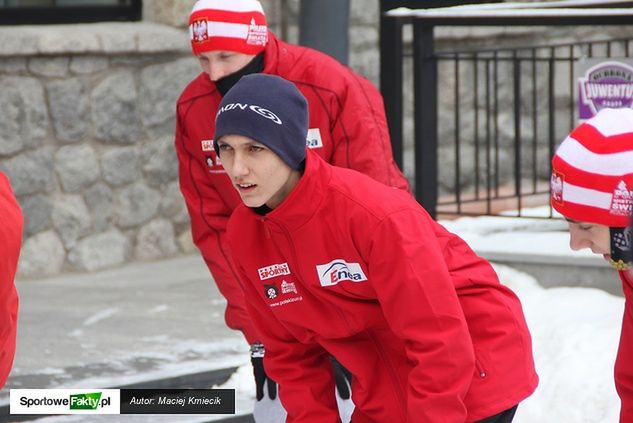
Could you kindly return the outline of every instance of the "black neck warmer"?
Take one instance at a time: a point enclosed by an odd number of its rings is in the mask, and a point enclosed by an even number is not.
[[[260,73],[264,70],[264,52],[262,52],[257,55],[245,66],[241,69],[214,82],[223,97],[238,81],[241,77],[249,74]]]
[[[618,270],[625,270],[630,269],[632,264],[631,249],[633,245],[631,241],[632,231],[631,227],[610,227],[611,251],[611,255],[610,264]]]

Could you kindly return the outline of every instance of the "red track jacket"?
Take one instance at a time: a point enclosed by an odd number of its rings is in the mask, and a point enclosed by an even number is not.
[[[357,170],[387,185],[408,190],[408,183],[395,164],[392,154],[382,99],[379,93],[371,83],[326,55],[314,50],[284,43],[270,33],[264,57],[264,73],[278,75],[295,83],[308,101],[310,118],[309,122],[308,145],[329,163]],[[226,224],[233,210],[241,201],[214,152],[211,144],[215,128],[214,119],[222,96],[205,73],[201,73],[183,92],[177,103],[177,124],[175,145],[179,163],[180,185],[191,219],[193,238],[223,295],[228,301],[225,317],[228,326],[242,331],[250,343],[258,340],[247,315],[242,294],[238,284],[225,243]]]
[[[538,382],[533,363],[531,340],[520,302],[511,290],[501,284],[489,263],[478,256],[462,240],[431,219],[409,194],[385,186],[355,171],[330,166],[309,150],[304,174],[285,200],[265,217],[242,205],[235,210],[228,226],[228,238],[243,285],[249,311],[266,347],[265,366],[270,377],[279,383],[281,399],[288,414],[287,422],[316,423],[340,422],[332,387],[330,355],[335,356],[353,375],[354,423],[433,422],[472,422],[494,415],[519,403],[533,392]]]
[[[620,271],[619,275],[622,281],[626,301],[619,348],[615,366],[615,374],[616,388],[621,399],[622,403],[620,422],[624,423],[633,422],[633,279],[629,273],[625,271]]]
[[[14,282],[14,277],[16,272],[22,236],[23,217],[19,206],[14,196],[7,178],[4,174],[0,173],[0,389],[5,384],[12,366],[16,347],[16,339],[18,304],[18,297]]]

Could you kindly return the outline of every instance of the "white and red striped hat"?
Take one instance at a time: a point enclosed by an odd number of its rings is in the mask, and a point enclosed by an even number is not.
[[[189,30],[193,53],[197,55],[203,52],[220,50],[225,51],[232,51],[247,54],[257,54],[265,48],[268,40],[267,23],[263,9],[259,1],[255,0],[198,0],[194,6],[189,19]]]
[[[584,222],[595,223],[612,227],[629,227],[633,201],[633,109],[623,108],[621,109],[604,109],[572,131],[558,148],[552,160],[551,193],[551,203],[554,208],[568,219]]]

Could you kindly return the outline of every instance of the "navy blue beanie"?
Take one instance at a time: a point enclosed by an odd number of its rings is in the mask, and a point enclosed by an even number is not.
[[[226,94],[221,101],[216,117],[215,140],[214,146],[219,156],[217,141],[224,135],[241,135],[252,139],[266,146],[280,157],[290,167],[298,170],[306,156],[306,139],[308,128],[308,109],[306,99],[292,83],[280,77],[266,74],[251,74],[242,77]]]

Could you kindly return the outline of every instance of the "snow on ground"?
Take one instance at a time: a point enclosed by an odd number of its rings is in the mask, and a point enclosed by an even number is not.
[[[545,289],[533,278],[508,267],[494,265],[503,283],[512,288],[522,301],[526,319],[532,335],[535,362],[540,381],[536,392],[520,405],[515,419],[515,423],[598,423],[617,422],[619,413],[619,399],[616,393],[613,380],[613,365],[616,355],[624,303],[624,299],[597,289],[564,287]]]

